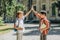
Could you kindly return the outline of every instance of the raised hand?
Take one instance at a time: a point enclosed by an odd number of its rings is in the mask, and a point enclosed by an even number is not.
[[[32,10],[34,10],[32,5],[31,11]]]

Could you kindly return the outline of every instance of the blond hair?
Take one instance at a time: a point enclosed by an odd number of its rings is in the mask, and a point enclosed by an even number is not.
[[[21,11],[19,11],[16,13],[16,17],[18,17],[19,14],[23,14],[25,12]]]
[[[16,13],[25,13],[23,11],[19,11]]]

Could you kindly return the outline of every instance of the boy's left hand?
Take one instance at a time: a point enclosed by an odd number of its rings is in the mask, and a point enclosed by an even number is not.
[[[19,28],[19,30],[23,30],[23,28]]]
[[[48,30],[46,28],[40,29],[42,28],[38,28],[42,33],[44,30]]]

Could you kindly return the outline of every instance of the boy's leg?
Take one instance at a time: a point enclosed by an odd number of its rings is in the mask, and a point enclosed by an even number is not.
[[[46,35],[43,35],[43,40],[46,40]]]
[[[40,40],[42,40],[42,33],[40,36]]]
[[[41,32],[40,39],[41,40],[43,40],[43,34]]]
[[[23,34],[23,32],[19,30],[17,32],[17,40],[22,40]]]
[[[45,35],[42,33],[41,32],[40,40],[46,40],[46,35]]]

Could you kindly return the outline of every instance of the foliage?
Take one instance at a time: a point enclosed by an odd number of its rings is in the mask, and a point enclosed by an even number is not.
[[[0,26],[4,25],[3,17],[0,17]]]
[[[6,15],[4,16],[6,21],[13,21],[14,17],[15,17],[15,13],[20,10],[24,11],[25,10],[25,6],[22,4],[17,2],[17,0],[1,0],[1,4],[3,9],[3,13]],[[1,14],[2,14],[2,13],[1,12]]]

